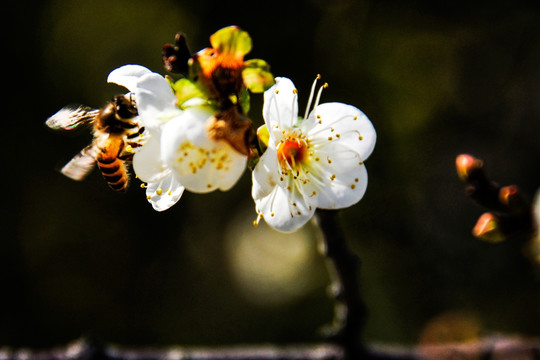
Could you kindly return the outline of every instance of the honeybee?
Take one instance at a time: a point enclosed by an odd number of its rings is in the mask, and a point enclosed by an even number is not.
[[[68,177],[75,180],[83,180],[90,172],[96,163],[109,186],[115,191],[126,191],[129,181],[125,161],[131,161],[136,147],[140,146],[139,142],[144,129],[138,122],[138,114],[133,94],[129,93],[125,95],[118,95],[101,109],[93,109],[85,106],[73,107],[65,107],[47,119],[46,126],[56,130],[71,130],[81,125],[90,124],[93,128],[93,139],[91,144],[86,147],[62,168],[61,172]]]

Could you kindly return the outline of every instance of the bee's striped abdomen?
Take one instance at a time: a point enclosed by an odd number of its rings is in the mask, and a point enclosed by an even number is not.
[[[118,158],[118,154],[120,150],[120,144],[113,140],[106,149],[101,149],[97,157],[97,164],[104,178],[112,189],[118,191],[125,191],[127,188],[129,178],[123,161]]]

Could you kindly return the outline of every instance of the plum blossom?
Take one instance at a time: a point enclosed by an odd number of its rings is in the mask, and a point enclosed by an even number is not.
[[[335,102],[319,104],[321,93],[326,84],[320,88],[312,111],[308,114],[318,76],[313,85],[304,118],[298,118],[297,90],[289,78],[276,78],[276,84],[265,92],[264,97],[263,115],[268,133],[268,147],[257,164],[252,174],[253,185],[252,194],[258,215],[255,225],[263,218],[271,227],[284,232],[292,232],[304,225],[313,215],[317,208],[330,209],[338,209],[352,206],[364,196],[367,186],[367,173],[364,162],[373,151],[376,140],[376,133],[372,124],[363,112],[353,106]]]
[[[146,191],[148,200],[157,211],[167,210],[180,199],[184,190],[201,193],[209,192],[218,189],[227,190],[234,185],[244,171],[247,158],[233,149],[227,142],[210,138],[206,125],[213,119],[214,109],[206,105],[204,99],[194,98],[184,102],[181,110],[177,105],[177,98],[173,91],[169,82],[162,76],[138,65],[127,65],[113,71],[109,76],[108,81],[124,86],[134,93],[140,120],[147,132],[147,141],[135,154],[133,160],[133,168],[138,178],[147,183]]]

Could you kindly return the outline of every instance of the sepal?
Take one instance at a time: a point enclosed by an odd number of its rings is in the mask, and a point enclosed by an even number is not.
[[[267,149],[270,137],[270,135],[267,127],[266,124],[264,124],[258,128],[256,133],[258,141],[259,147],[262,153]]]
[[[218,51],[218,52],[227,53],[236,57],[242,57],[246,54],[249,53],[252,47],[252,42],[251,38],[247,32],[242,30],[236,26],[228,26],[217,31],[217,32],[210,36],[210,41],[212,48]]]
[[[244,62],[245,67],[242,72],[243,80],[245,85],[251,92],[256,93],[261,93],[265,91],[275,84],[274,77],[270,71],[270,67],[267,62],[261,59],[252,59]]]
[[[175,93],[177,100],[177,107],[183,110],[186,108],[186,102],[194,98],[198,98],[207,100],[209,97],[209,95],[203,87],[198,83],[192,81],[186,78],[182,78],[175,82],[172,86],[173,92]]]

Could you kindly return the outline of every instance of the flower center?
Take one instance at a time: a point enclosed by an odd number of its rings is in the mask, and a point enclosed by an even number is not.
[[[179,146],[176,153],[177,157],[176,161],[173,165],[176,171],[182,175],[195,174],[199,171],[204,169],[208,165],[216,170],[223,170],[228,171],[231,165],[231,159],[229,154],[225,148],[219,148],[207,149],[199,147],[189,142],[185,142]]]
[[[307,158],[309,145],[306,140],[300,137],[294,136],[289,136],[281,141],[277,149],[278,158],[282,164],[290,168],[295,169],[302,164],[303,161]]]

